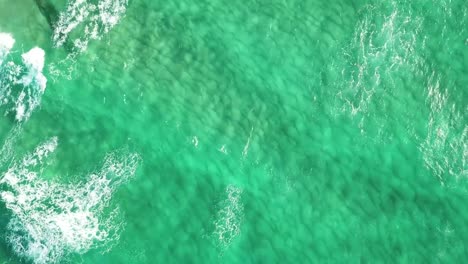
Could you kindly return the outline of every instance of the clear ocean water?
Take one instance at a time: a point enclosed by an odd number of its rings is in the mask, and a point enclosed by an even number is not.
[[[0,202],[0,263],[456,263],[468,262],[468,23],[468,3],[462,0],[300,0],[249,0],[245,1],[205,0],[159,1],[151,0],[0,0]]]

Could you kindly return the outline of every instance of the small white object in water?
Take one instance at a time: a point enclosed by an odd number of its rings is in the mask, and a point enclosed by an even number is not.
[[[227,153],[226,145],[222,145],[220,149],[218,150],[224,154],[228,154]]]
[[[243,150],[242,155],[244,158],[248,155],[248,151],[249,149],[250,143],[252,136],[253,131],[253,127],[252,126],[250,133],[250,134],[245,145]]]
[[[192,144],[196,147],[197,147],[199,142],[197,136],[193,136],[192,140]]]

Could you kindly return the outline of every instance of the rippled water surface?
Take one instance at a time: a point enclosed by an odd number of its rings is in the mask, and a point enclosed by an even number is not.
[[[262,1],[188,0],[179,1],[123,0],[0,0],[0,179],[0,263],[426,263],[465,263],[468,258],[468,215],[466,205],[468,191],[468,4],[461,0]]]

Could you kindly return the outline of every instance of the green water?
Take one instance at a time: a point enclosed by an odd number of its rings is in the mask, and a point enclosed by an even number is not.
[[[45,93],[33,96],[41,100],[28,119],[17,121],[15,103],[23,86],[9,82],[4,72],[0,84],[13,91],[12,100],[0,105],[0,149],[0,174],[3,179],[16,175],[21,181],[1,181],[0,226],[0,263],[396,263],[465,263],[468,259],[468,177],[468,6],[464,0],[251,1],[201,0],[166,1],[144,0],[87,0],[72,13],[76,0],[47,0],[69,25],[78,22],[62,44],[55,37],[60,30],[51,28],[44,13],[30,0],[0,0],[0,32],[10,33],[16,42],[5,60],[22,66],[21,55],[37,45],[45,51],[44,76],[48,79]],[[46,141],[53,145],[56,136],[56,150],[36,165],[27,166],[28,155]],[[102,239],[79,236],[84,229]],[[115,9],[114,20],[101,18]]]

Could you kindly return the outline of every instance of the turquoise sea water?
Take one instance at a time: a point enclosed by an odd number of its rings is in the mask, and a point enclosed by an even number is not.
[[[0,0],[0,113],[0,211],[0,263],[465,263],[468,259],[468,43],[468,6],[464,0],[256,1],[192,0],[174,1],[131,0]]]

